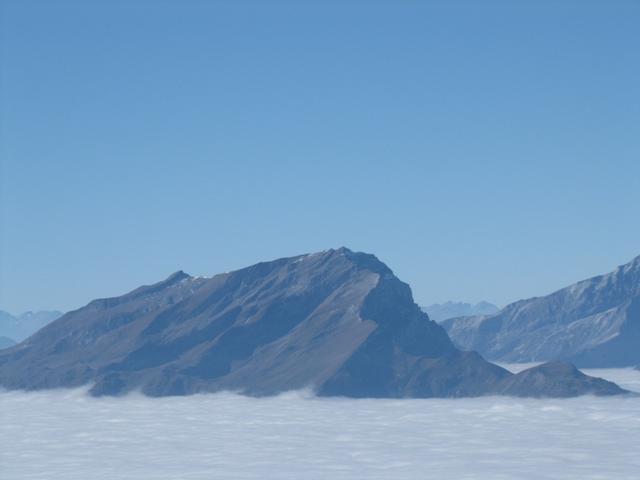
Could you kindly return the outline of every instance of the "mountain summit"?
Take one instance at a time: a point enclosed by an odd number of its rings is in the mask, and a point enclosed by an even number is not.
[[[477,350],[490,359],[508,362],[525,362],[563,359],[571,361],[582,367],[616,367],[637,365],[640,361],[640,256],[632,261],[619,267],[613,272],[588,279],[557,291],[547,296],[518,301],[507,306],[496,314],[445,320],[442,324],[459,347]]]
[[[409,286],[399,280],[387,266],[372,255],[343,248],[262,263],[209,278],[195,278],[179,271],[160,283],[141,287],[121,297],[96,300],[80,309],[68,313],[19,345],[0,351],[0,385],[6,388],[35,389],[92,385],[91,392],[96,395],[125,393],[137,389],[154,396],[233,390],[252,395],[267,395],[311,386],[318,394],[358,397],[433,397],[470,396],[507,392],[512,395],[559,396],[587,393],[611,394],[624,392],[615,385],[600,379],[576,380],[563,393],[561,385],[565,374],[548,373],[549,381],[535,384],[513,381],[520,377],[486,361],[476,353],[458,351],[442,327],[429,319],[414,302]]]

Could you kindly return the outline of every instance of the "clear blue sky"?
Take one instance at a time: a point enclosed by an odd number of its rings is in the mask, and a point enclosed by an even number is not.
[[[154,282],[181,268],[192,274],[213,274],[273,258],[341,246],[375,253],[411,286],[420,304],[451,300],[506,302],[545,293],[594,274],[608,271],[640,253],[640,1],[369,2],[109,1],[2,0],[1,114],[0,307],[15,313],[28,309],[73,309],[94,298],[120,294],[141,284]]]

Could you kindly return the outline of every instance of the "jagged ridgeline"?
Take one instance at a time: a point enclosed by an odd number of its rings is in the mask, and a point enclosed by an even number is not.
[[[610,273],[582,281],[546,296],[518,301],[491,315],[467,317],[445,320],[442,324],[446,328],[456,344],[462,348],[477,350],[491,360],[510,362],[523,362],[561,360],[568,361],[585,368],[626,367],[640,364],[640,256],[632,261],[619,267]]]
[[[414,302],[409,286],[396,278],[391,270],[374,256],[343,248],[260,263],[244,269],[207,278],[194,278],[181,271],[154,285],[141,287],[121,297],[96,300],[84,307],[68,313],[23,342],[0,352],[0,385],[9,389],[39,389],[91,385],[93,395],[120,394],[135,390],[156,396],[232,390],[252,395],[269,395],[293,389],[312,388],[319,394],[355,397],[456,397],[495,394],[538,396],[561,396],[624,393],[615,384],[586,376],[567,365],[549,365],[516,375],[484,360],[478,353],[458,351],[443,328],[431,320]]]

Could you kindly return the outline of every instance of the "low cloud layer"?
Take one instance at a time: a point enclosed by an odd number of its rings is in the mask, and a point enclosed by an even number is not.
[[[135,394],[124,398],[90,398],[80,390],[30,393],[10,392],[0,393],[0,476],[3,480],[24,479],[104,480],[129,479],[360,479],[581,479],[637,479],[640,465],[637,447],[640,443],[640,398],[583,398],[564,400],[529,400],[502,398],[443,400],[370,400],[318,399],[301,392],[260,399],[224,394],[152,399]],[[627,369],[606,372],[608,377],[627,386],[640,385],[640,373]]]

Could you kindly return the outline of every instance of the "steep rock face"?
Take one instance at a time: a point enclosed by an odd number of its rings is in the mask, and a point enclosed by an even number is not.
[[[582,367],[611,367],[635,365],[640,361],[640,256],[630,263],[617,268],[614,272],[583,281],[546,296],[512,303],[494,315],[449,319],[442,323],[455,343],[461,348],[477,350],[489,359],[507,362],[522,362],[566,359]]]
[[[413,301],[409,287],[394,276],[390,269],[374,256],[342,249],[276,260],[210,278],[193,278],[180,271],[161,283],[140,288],[120,297],[97,300],[60,318],[19,345],[0,351],[0,387],[34,389],[91,385],[93,395],[120,394],[137,389],[149,395],[160,396],[231,390],[253,395],[267,395],[310,386],[320,394],[359,397],[417,397],[485,395],[498,392],[513,374],[482,359],[477,353],[457,351],[443,328],[430,320]],[[534,389],[539,396],[546,392]]]
[[[393,277],[380,283],[365,300],[362,311],[362,316],[377,323],[377,328],[328,381],[324,383],[319,391],[320,395],[343,395],[354,397],[439,397],[480,395],[488,392],[496,384],[510,375],[504,369],[489,363],[473,352],[460,352],[454,348],[444,329],[427,319],[426,315],[414,304],[409,287]]]

